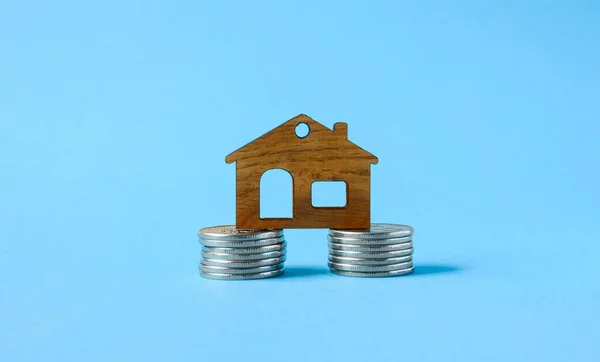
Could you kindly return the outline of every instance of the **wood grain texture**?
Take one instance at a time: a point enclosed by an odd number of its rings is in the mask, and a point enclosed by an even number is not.
[[[370,165],[379,162],[376,157],[348,140],[347,135],[348,126],[344,123],[336,123],[333,131],[305,115],[301,114],[291,119],[267,133],[230,154],[225,159],[227,163],[236,162],[236,227],[241,229],[290,228],[325,228],[366,229],[370,227]],[[291,173],[293,184],[293,203],[292,218],[260,218],[260,184],[261,176],[270,169],[282,169]],[[344,181],[346,185],[346,205],[342,207],[312,207],[312,183],[316,181]],[[303,138],[296,136],[296,126],[304,122],[310,129],[309,134]]]

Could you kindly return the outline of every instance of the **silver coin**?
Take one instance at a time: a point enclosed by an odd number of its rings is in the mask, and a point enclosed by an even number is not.
[[[394,264],[377,266],[369,265],[359,265],[347,264],[328,262],[328,266],[332,269],[345,271],[366,272],[384,272],[389,271],[409,268],[413,266],[412,261]]]
[[[335,237],[328,235],[328,242],[333,242],[338,244],[351,245],[379,245],[400,244],[410,242],[412,242],[412,236],[396,238],[371,238],[367,239],[344,237]]]
[[[366,259],[379,259],[396,257],[400,257],[408,255],[412,255],[414,249],[410,248],[410,249],[382,252],[367,252],[357,251],[359,252],[332,249],[329,249],[329,255],[334,256],[355,258]]]
[[[285,241],[282,236],[277,238],[259,239],[235,240],[236,241],[228,240],[202,239],[200,241],[201,244],[205,246],[225,248],[243,248],[258,247],[279,244]]]
[[[201,254],[203,259],[209,259],[225,261],[247,261],[269,259],[282,257],[286,255],[286,249],[278,251],[262,253],[258,254],[240,254],[226,253],[228,254],[220,253],[214,253],[203,249]]]
[[[344,271],[340,270],[330,269],[332,273],[343,276],[356,277],[389,277],[400,276],[412,273],[414,270],[414,266],[409,268],[390,271],[384,272],[360,272]]]
[[[283,236],[283,230],[279,229],[238,229],[233,225],[223,225],[219,226],[215,226],[203,228],[199,230],[198,234],[201,239],[231,240],[237,241],[241,239],[246,240],[265,239],[279,237]]]
[[[284,264],[283,263],[279,264],[249,268],[234,268],[222,267],[207,265],[200,263],[200,271],[205,273],[230,274],[252,274],[265,272],[277,270],[283,268]]]
[[[388,244],[384,245],[378,244],[370,244],[366,245],[362,244],[347,244],[330,241],[328,244],[330,249],[334,249],[350,251],[391,251],[408,249],[413,247],[413,241],[404,242],[396,244]]]
[[[220,260],[205,258],[203,258],[201,264],[208,266],[214,266],[226,268],[246,268],[244,269],[266,266],[277,265],[282,264],[286,259],[285,255],[281,257],[267,259],[246,261],[236,261]]]
[[[234,248],[220,247],[214,247],[204,246],[203,249],[208,252],[223,254],[232,254],[230,253],[239,254],[259,254],[269,252],[280,251],[286,249],[287,244],[284,240],[283,242],[270,245],[255,247],[250,247],[244,248],[238,247]]]
[[[248,274],[236,274],[218,273],[214,273],[204,272],[200,271],[200,275],[205,278],[209,279],[228,280],[245,280],[262,279],[274,277],[284,274],[285,268],[260,273]]]
[[[372,223],[370,229],[366,230],[353,230],[329,229],[329,235],[333,236],[366,239],[373,239],[392,238],[405,237],[413,235],[414,230],[411,226],[398,224]]]
[[[357,258],[343,257],[333,256],[329,255],[329,261],[335,263],[347,264],[354,265],[376,265],[374,266],[395,264],[412,261],[412,255],[379,259],[369,259]]]

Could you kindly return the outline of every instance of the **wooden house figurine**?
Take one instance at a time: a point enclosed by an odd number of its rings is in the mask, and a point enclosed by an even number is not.
[[[370,166],[378,162],[378,158],[348,140],[348,127],[346,123],[335,123],[333,131],[302,113],[228,155],[225,160],[228,163],[236,162],[236,227],[240,229],[291,228],[317,228],[366,229],[370,228]],[[260,186],[261,176],[270,169],[282,169],[288,171],[292,177],[293,197],[292,218],[260,218]],[[342,207],[316,207],[312,205],[311,185],[318,181],[342,181],[346,183],[346,205]],[[308,135],[298,136],[295,129],[299,126],[308,127]]]

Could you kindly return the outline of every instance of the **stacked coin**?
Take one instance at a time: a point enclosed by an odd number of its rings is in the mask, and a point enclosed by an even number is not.
[[[339,275],[359,277],[383,277],[404,275],[413,272],[412,256],[413,252],[413,228],[405,225],[391,224],[371,224],[370,230],[343,230],[331,229],[328,236],[329,254],[329,267],[332,272]]]
[[[260,230],[237,229],[232,225],[203,228],[199,232],[200,242],[203,246],[202,251],[202,260],[199,266],[200,273],[203,277],[213,279],[245,280],[250,279],[260,279],[278,276],[284,273],[284,264],[286,252],[286,245],[282,230],[272,229]]]

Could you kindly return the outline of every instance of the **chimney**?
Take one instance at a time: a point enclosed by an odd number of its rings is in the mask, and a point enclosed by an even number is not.
[[[344,139],[348,139],[348,127],[347,123],[342,122],[338,122],[334,124],[334,134],[339,137],[343,137]]]

